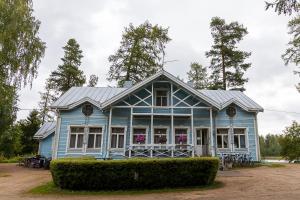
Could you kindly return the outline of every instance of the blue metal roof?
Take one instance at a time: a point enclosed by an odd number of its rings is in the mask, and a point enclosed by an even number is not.
[[[35,133],[34,138],[37,139],[43,139],[45,138],[52,133],[55,132],[56,122],[54,121],[52,122],[47,122],[42,125],[39,130]]]

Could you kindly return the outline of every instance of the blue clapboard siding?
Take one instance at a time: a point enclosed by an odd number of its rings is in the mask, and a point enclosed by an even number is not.
[[[41,156],[45,156],[47,158],[51,158],[52,156],[52,146],[54,134],[54,132],[45,138],[39,141],[40,142],[39,147],[39,153]]]
[[[81,105],[71,110],[60,112],[61,121],[57,153],[58,158],[73,156],[81,156],[85,155],[90,156],[94,156],[98,158],[106,158],[109,156],[107,151],[109,138],[108,137],[108,119],[109,115],[108,111],[103,112],[98,108],[94,107],[94,113],[88,118],[83,115],[81,111]],[[68,150],[68,130],[70,125],[94,125],[103,127],[103,144],[101,150],[85,152],[81,151],[72,151]],[[237,106],[237,115],[231,120],[226,114],[225,109],[218,112],[214,110],[213,117],[214,115],[213,126],[214,142],[216,147],[216,128],[221,127],[230,127],[231,122],[234,127],[246,128],[248,132],[249,151],[254,159],[257,160],[256,149],[256,145],[255,126],[254,121],[255,117],[255,113],[246,112]],[[130,146],[130,131],[132,127],[130,127],[130,118],[131,108],[113,108],[111,126],[122,126],[126,127],[126,147]],[[171,109],[167,108],[154,108],[154,114],[163,114],[164,116],[154,116],[153,123],[154,127],[168,127],[169,133],[168,143],[172,145],[174,135],[171,133],[175,133],[171,129],[171,116],[165,116],[167,114],[171,114]],[[193,120],[194,128],[198,128],[202,127],[209,128],[211,127],[210,120],[210,113],[208,109],[199,108],[195,108],[193,114],[194,122]],[[152,105],[152,97],[149,97],[149,92],[152,90],[150,85],[146,86],[147,91],[143,88],[136,92],[135,94],[141,98],[148,97],[145,102],[137,103],[141,100],[133,95],[127,96],[124,100],[132,105],[138,103],[139,106],[147,106],[147,103]],[[189,144],[192,144],[193,130],[192,131],[191,118],[188,116],[174,116],[174,128],[179,127],[184,127],[188,128]],[[147,143],[150,144],[152,135],[150,126],[151,122],[151,116],[141,116],[139,117],[134,117],[132,124],[133,126],[144,126],[148,128],[148,131],[147,135],[148,139]],[[204,107],[209,107],[201,99],[197,99],[194,95],[192,95],[186,99],[186,103],[193,105]],[[170,84],[166,83],[154,83],[154,90],[164,88],[170,91]],[[191,109],[181,108],[174,108],[174,114],[191,114]],[[186,90],[178,90],[175,95],[179,98],[182,99],[190,95]],[[133,113],[151,113],[151,108],[134,108]],[[125,106],[128,105],[121,101],[114,105]],[[182,102],[177,105],[177,107],[183,106],[185,107],[188,105]],[[178,103],[178,99],[174,97],[173,99],[174,105]],[[112,158],[123,158],[117,155]],[[175,85],[174,92],[178,89]],[[122,150],[119,154],[123,154]]]

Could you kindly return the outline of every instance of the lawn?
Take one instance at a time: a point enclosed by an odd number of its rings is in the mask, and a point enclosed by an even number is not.
[[[166,188],[162,189],[140,190],[128,190],[106,191],[77,191],[61,189],[57,187],[52,181],[45,184],[36,187],[27,192],[28,194],[43,195],[133,195],[157,193],[180,192],[199,191],[215,189],[220,188],[224,186],[224,183],[217,181],[210,185],[206,186],[191,187],[181,188]]]

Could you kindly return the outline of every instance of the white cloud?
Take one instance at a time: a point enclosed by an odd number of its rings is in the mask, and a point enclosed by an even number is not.
[[[35,15],[41,22],[40,36],[47,44],[46,54],[39,69],[39,77],[34,81],[32,89],[26,88],[21,91],[20,102],[20,108],[36,108],[39,98],[38,91],[42,91],[45,79],[49,76],[50,72],[57,67],[63,54],[62,48],[69,38],[75,38],[79,43],[84,53],[82,68],[88,75],[95,74],[99,76],[99,85],[104,86],[110,84],[106,79],[109,66],[107,58],[118,48],[123,28],[130,23],[139,24],[147,20],[154,24],[159,24],[165,27],[170,27],[169,32],[172,39],[166,50],[167,55],[166,60],[179,60],[168,63],[166,69],[177,76],[185,77],[190,63],[196,61],[208,66],[208,61],[205,57],[204,52],[209,50],[212,43],[209,27],[210,19],[215,16],[220,16],[228,21],[237,21],[244,24],[248,29],[249,33],[241,43],[241,48],[252,53],[250,60],[252,67],[247,73],[249,80],[246,93],[265,108],[265,112],[259,114],[259,126],[261,134],[271,133],[278,133],[293,120],[300,120],[300,115],[296,114],[268,111],[268,109],[291,111],[300,113],[300,95],[296,90],[294,86],[300,79],[291,72],[296,68],[284,66],[280,57],[283,52],[289,39],[286,26],[288,21],[288,17],[278,15],[271,11],[265,11],[264,1],[258,0],[229,0],[225,1],[219,0],[207,0],[203,1],[193,0],[188,1],[172,0],[125,0],[90,1],[70,0],[64,1],[56,0],[40,1],[34,0]],[[18,117],[25,118],[29,111],[20,111]]]

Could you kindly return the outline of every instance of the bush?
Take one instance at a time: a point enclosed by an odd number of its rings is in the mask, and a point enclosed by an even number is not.
[[[61,188],[65,189],[80,190],[115,190],[134,189],[141,188],[145,189],[164,188],[207,185],[213,183],[218,169],[219,160],[216,158],[205,158],[175,158],[153,159],[138,159],[97,161],[93,160],[55,160],[51,162],[50,168],[54,183]]]

